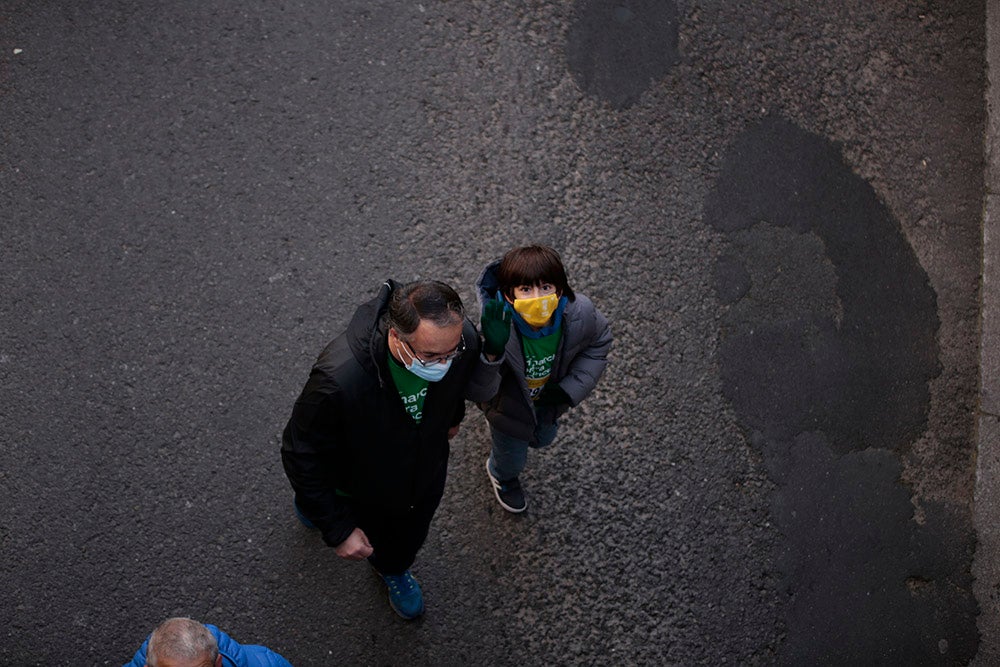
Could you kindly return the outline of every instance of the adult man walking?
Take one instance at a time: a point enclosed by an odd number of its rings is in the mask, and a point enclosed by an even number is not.
[[[409,569],[426,537],[431,519],[443,494],[449,450],[448,440],[456,434],[465,412],[465,400],[480,401],[493,397],[499,387],[499,360],[510,332],[509,315],[494,307],[483,313],[485,337],[482,347],[474,325],[466,319],[461,301],[454,289],[438,281],[420,281],[403,285],[387,280],[375,298],[357,309],[346,331],[328,344],[314,365],[283,434],[282,457],[284,467],[295,493],[295,510],[305,525],[319,529],[325,542],[342,558],[353,560],[367,559],[387,584],[391,608],[408,620],[424,613],[422,591]]]

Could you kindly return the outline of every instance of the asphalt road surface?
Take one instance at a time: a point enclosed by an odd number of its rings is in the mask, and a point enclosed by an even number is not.
[[[972,525],[985,69],[985,3],[900,0],[837,3],[796,1],[334,2],[38,2],[6,0],[0,14],[0,665],[116,665],[126,661],[160,619],[179,614],[216,624],[244,643],[265,643],[296,664],[965,665],[981,643],[970,571],[976,541]],[[590,296],[613,323],[613,361],[594,396],[570,413],[553,448],[532,454],[523,481],[532,505],[521,517],[499,509],[484,478],[487,427],[473,409],[454,442],[447,493],[414,570],[425,590],[427,615],[408,624],[391,613],[381,583],[361,564],[344,562],[295,520],[278,453],[280,432],[317,353],[386,277],[444,279],[474,305],[473,281],[485,263],[528,240],[549,243],[562,253],[574,288]]]

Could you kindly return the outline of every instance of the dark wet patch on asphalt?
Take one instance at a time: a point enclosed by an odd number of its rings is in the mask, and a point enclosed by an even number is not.
[[[600,0],[582,0],[576,4],[576,17],[567,33],[566,54],[569,69],[580,88],[586,93],[607,101],[616,109],[624,109],[635,103],[646,89],[679,61],[678,46],[678,15],[676,4],[671,0],[626,0],[611,3]]]
[[[926,664],[944,659],[951,665],[969,661],[977,649],[976,604],[971,592],[972,528],[968,518],[941,505],[922,503],[923,523],[915,521],[910,489],[901,482],[901,460],[927,428],[931,380],[939,374],[936,295],[901,229],[869,184],[849,169],[835,144],[773,116],[746,130],[727,150],[716,186],[705,203],[706,222],[726,236],[729,247],[712,274],[719,299],[728,308],[722,320],[719,350],[723,390],[777,487],[771,502],[773,520],[783,539],[774,563],[780,574],[788,635],[779,655],[783,664],[816,664],[834,659],[860,663]]]

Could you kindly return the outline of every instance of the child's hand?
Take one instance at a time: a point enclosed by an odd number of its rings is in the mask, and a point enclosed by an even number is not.
[[[498,357],[502,355],[510,335],[510,327],[512,319],[511,313],[505,308],[503,303],[497,300],[490,300],[484,304],[481,320],[481,327],[484,340],[483,352],[488,355]]]
[[[571,401],[570,397],[561,387],[558,383],[552,382],[547,382],[544,386],[538,396],[534,401],[536,405],[547,406],[570,405]]]

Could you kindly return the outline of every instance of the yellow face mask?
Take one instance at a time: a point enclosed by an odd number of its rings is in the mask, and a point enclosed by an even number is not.
[[[548,295],[524,299],[515,299],[513,303],[513,308],[530,326],[537,327],[541,327],[546,325],[556,310],[559,302],[559,298],[557,294]]]

